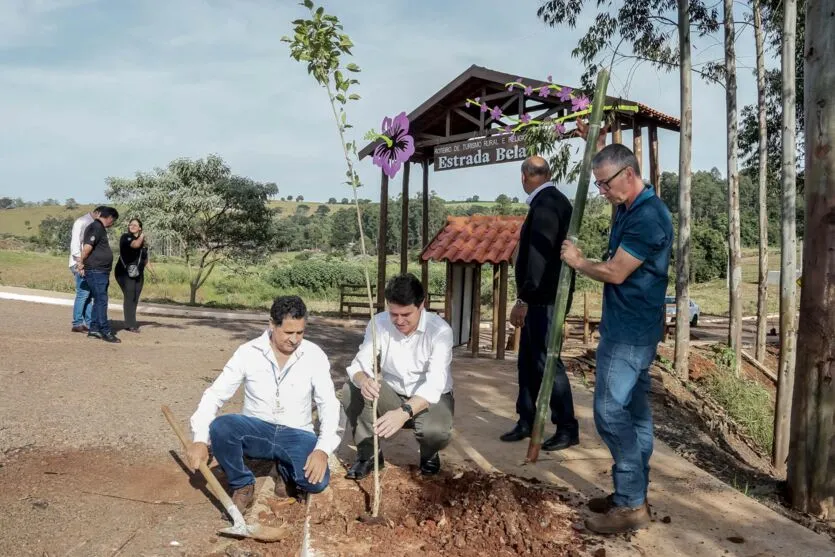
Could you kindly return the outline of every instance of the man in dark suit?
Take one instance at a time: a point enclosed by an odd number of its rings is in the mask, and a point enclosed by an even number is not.
[[[499,439],[508,442],[519,441],[530,436],[534,421],[537,399],[545,369],[548,336],[553,314],[556,291],[561,267],[560,248],[567,235],[572,207],[567,197],[550,182],[551,175],[548,163],[542,157],[532,156],[523,161],[521,181],[530,207],[521,231],[515,267],[517,300],[512,310],[510,319],[513,326],[522,327],[520,350],[518,360],[518,378],[519,390],[516,407],[519,418],[515,427]],[[551,420],[557,427],[557,432],[543,443],[542,449],[548,451],[562,450],[578,443],[578,423],[575,417],[571,387],[562,361],[558,358],[556,376],[550,399]]]

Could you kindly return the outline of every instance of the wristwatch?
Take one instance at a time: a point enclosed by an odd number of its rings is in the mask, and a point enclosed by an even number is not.
[[[403,403],[400,408],[401,409],[409,414],[410,419],[414,417],[414,413],[412,407],[407,403]]]

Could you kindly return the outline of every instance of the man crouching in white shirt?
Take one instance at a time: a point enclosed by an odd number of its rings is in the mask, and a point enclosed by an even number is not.
[[[376,315],[377,343],[382,381],[378,383],[373,380],[373,349],[370,323],[358,353],[347,370],[350,380],[343,389],[342,400],[357,448],[357,459],[346,475],[347,479],[361,479],[373,471],[373,432],[387,439],[403,428],[413,428],[420,447],[420,470],[423,475],[434,475],[440,471],[439,451],[448,445],[452,431],[454,407],[451,370],[453,339],[452,328],[440,317],[424,308],[425,293],[421,283],[413,274],[402,274],[391,279],[384,290],[388,311]],[[373,416],[370,401],[378,398],[378,416]],[[384,464],[381,452],[379,457],[380,467]]]
[[[193,441],[188,453],[189,463],[194,469],[208,460],[207,442],[211,441],[213,453],[224,472],[233,492],[232,499],[242,513],[253,503],[255,476],[245,465],[243,457],[275,461],[278,471],[290,491],[294,488],[302,498],[308,493],[319,493],[327,487],[329,481],[328,458],[341,442],[337,433],[340,411],[331,376],[328,358],[319,346],[304,339],[307,309],[302,299],[296,296],[283,296],[275,299],[271,309],[269,328],[259,337],[239,347],[216,380],[204,393],[197,409],[191,418]],[[218,411],[235,393],[240,384],[244,384],[244,403],[242,414],[227,414],[215,417]],[[314,432],[311,401],[316,403],[320,423],[318,439]]]

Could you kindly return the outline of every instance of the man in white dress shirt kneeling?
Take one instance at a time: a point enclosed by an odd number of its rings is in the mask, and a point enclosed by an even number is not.
[[[191,466],[196,469],[200,462],[208,461],[208,441],[233,491],[232,498],[242,513],[253,503],[255,478],[244,462],[244,457],[274,461],[290,493],[294,491],[301,497],[324,490],[329,482],[328,458],[341,442],[337,432],[340,410],[330,372],[329,360],[320,347],[304,338],[307,309],[302,299],[296,296],[283,296],[275,299],[271,309],[269,328],[259,337],[239,347],[216,380],[204,393],[197,409],[191,418],[193,441],[188,453]],[[242,414],[227,414],[215,417],[218,411],[235,393],[240,384],[244,384],[244,403]],[[312,413],[312,400],[316,403],[320,423],[318,438],[314,432]]]
[[[371,324],[367,327],[364,340],[356,356],[347,370],[350,380],[344,387],[342,400],[357,448],[357,459],[346,475],[347,479],[362,479],[373,470],[373,435],[375,431],[381,438],[389,438],[403,428],[413,428],[420,447],[420,470],[423,475],[436,475],[440,470],[439,451],[448,445],[452,431],[454,407],[451,370],[453,336],[451,327],[437,314],[427,311],[424,305],[425,295],[421,282],[412,274],[404,274],[392,278],[386,286],[385,295],[388,311],[376,315],[377,348],[380,359],[381,383],[373,380],[373,352]],[[371,402],[378,398],[378,416],[373,416]],[[383,460],[381,452],[378,456],[382,468]]]

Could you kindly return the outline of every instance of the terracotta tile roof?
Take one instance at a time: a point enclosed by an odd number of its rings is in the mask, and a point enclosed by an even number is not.
[[[473,216],[449,217],[445,226],[424,250],[421,256],[423,260],[476,263],[493,263],[510,262],[519,240],[520,231],[525,216],[496,216],[474,215]]]
[[[639,114],[647,116],[652,119],[668,124],[677,128],[681,127],[679,119],[656,110],[642,103],[636,103],[639,109]]]

